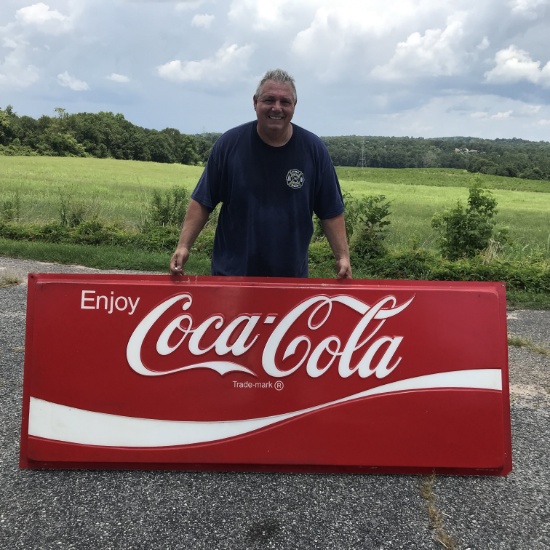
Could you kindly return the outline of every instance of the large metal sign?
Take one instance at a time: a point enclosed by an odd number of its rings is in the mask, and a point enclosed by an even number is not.
[[[505,292],[501,283],[482,283],[197,277],[30,274],[29,283],[20,466],[27,468],[135,468],[385,472],[505,475],[512,470],[508,382]]]

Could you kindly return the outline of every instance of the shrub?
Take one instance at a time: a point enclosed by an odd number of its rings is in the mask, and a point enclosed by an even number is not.
[[[29,236],[29,232],[26,226],[21,225],[12,223],[7,223],[0,220],[0,237],[17,241],[22,240],[33,240]]]
[[[61,226],[72,228],[76,227],[87,220],[96,220],[99,215],[99,205],[96,200],[86,201],[73,201],[72,196],[63,194],[60,190],[60,202],[58,211],[59,215],[59,222]]]
[[[0,220],[6,222],[16,221],[16,220],[20,219],[21,209],[21,204],[18,190],[8,198],[0,203]]]
[[[193,253],[197,252],[198,253],[210,258],[212,257],[214,241],[215,226],[211,227],[208,224],[198,236],[193,246]]]
[[[535,293],[550,293],[550,267],[546,261],[534,261],[530,263],[503,261],[496,260],[488,264],[483,262],[482,258],[477,257],[470,259],[463,259],[456,261],[444,261],[433,264],[429,279],[437,280],[492,281],[501,281],[505,283],[508,290],[521,291],[527,291]]]
[[[37,152],[32,149],[31,147],[18,144],[14,142],[6,146],[0,144],[0,155],[9,156],[37,156]]]
[[[369,259],[383,257],[386,253],[386,249],[384,241],[386,235],[387,227],[391,222],[386,219],[389,215],[389,210],[390,204],[384,195],[378,195],[376,196],[369,196],[361,200],[359,208],[356,213],[357,221],[357,225],[353,232],[353,236],[350,248],[352,252],[357,258],[364,259]]]
[[[436,213],[432,219],[432,226],[439,234],[438,242],[443,256],[448,259],[455,260],[462,258],[472,258],[481,251],[487,248],[491,240],[505,239],[505,232],[501,232],[498,238],[494,233],[495,223],[494,219],[497,203],[489,191],[481,189],[477,182],[470,188],[467,208],[459,201],[455,207],[446,210],[442,213]]]
[[[401,279],[421,280],[429,278],[435,259],[432,255],[425,251],[419,250],[395,254],[389,254],[383,257],[370,259],[367,267],[373,276],[379,279],[392,279],[396,280]]]
[[[331,251],[327,241],[317,241],[311,243],[309,247],[308,254],[309,265],[321,265],[327,262],[333,262],[334,258]]]
[[[368,207],[367,203],[368,199],[359,199],[351,195],[351,193],[347,192],[343,194],[345,206],[345,218],[346,236],[349,242],[351,241],[355,229],[360,226],[362,219],[362,211]]]
[[[143,229],[141,233],[132,237],[131,242],[134,246],[151,251],[160,251],[172,253],[175,248],[176,248],[179,237],[179,231],[174,227],[162,226],[158,227],[150,226],[147,228]]]
[[[130,236],[121,227],[116,224],[105,224],[97,220],[90,220],[81,223],[69,231],[68,239],[73,244],[104,245],[108,245],[125,246],[129,244],[130,240]]]
[[[68,238],[69,232],[68,228],[57,223],[51,223],[35,228],[34,232],[30,231],[29,240],[37,240],[42,242],[55,243],[69,242]]]
[[[187,190],[182,187],[174,187],[170,190],[162,193],[156,190],[153,192],[143,226],[144,231],[149,227],[180,227],[183,221],[189,199]]]

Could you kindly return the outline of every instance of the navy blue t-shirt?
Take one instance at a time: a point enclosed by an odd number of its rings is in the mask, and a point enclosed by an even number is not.
[[[314,212],[320,219],[328,219],[340,215],[344,209],[340,187],[331,159],[322,141],[312,133],[293,124],[293,135],[287,144],[281,147],[270,146],[261,140],[256,130],[257,122],[253,121],[228,131],[219,138],[213,148],[204,171],[191,197],[211,210],[222,203],[215,236],[211,270],[213,275],[300,277],[308,277],[308,249],[313,231],[312,216]]]

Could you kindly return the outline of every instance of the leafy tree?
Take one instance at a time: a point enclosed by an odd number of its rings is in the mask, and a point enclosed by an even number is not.
[[[174,163],[176,159],[174,152],[173,142],[167,134],[152,129],[148,134],[148,145],[150,153],[150,157],[153,162],[166,163]]]
[[[0,145],[8,145],[11,140],[13,136],[13,131],[9,114],[5,110],[0,109]]]
[[[190,164],[204,164],[219,133],[183,134],[178,129],[150,130],[137,126],[126,120],[122,114],[109,112],[69,114],[63,107],[56,107],[54,116],[43,116],[36,120],[27,116],[19,117],[10,105],[0,110],[0,154],[89,155],[94,157]],[[349,135],[323,138],[335,165],[355,167],[416,168],[443,167],[465,169],[473,173],[495,174],[510,177],[550,180],[550,143],[511,139],[488,140],[470,137],[422,138],[366,136]]]

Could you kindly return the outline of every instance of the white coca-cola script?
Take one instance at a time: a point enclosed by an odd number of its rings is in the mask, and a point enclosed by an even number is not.
[[[374,375],[379,379],[384,378],[396,369],[402,359],[397,353],[404,336],[382,334],[382,329],[387,320],[399,314],[413,302],[414,296],[400,304],[394,296],[387,296],[370,305],[356,298],[345,295],[330,296],[320,295],[308,298],[286,313],[277,324],[275,315],[241,314],[229,319],[218,312],[199,323],[194,320],[192,309],[193,297],[191,293],[183,293],[164,301],[149,312],[136,327],[128,342],[126,353],[128,363],[136,373],[146,376],[161,376],[198,368],[208,368],[223,375],[233,371],[258,376],[238,360],[259,342],[261,325],[274,325],[262,351],[262,368],[267,375],[274,378],[288,377],[303,367],[311,378],[320,377],[331,368],[336,368],[340,377],[347,378],[354,374],[363,379]],[[153,327],[162,329],[156,343],[156,352],[161,356],[169,356],[184,346],[186,354],[198,358],[213,351],[220,360],[198,361],[160,371],[145,365],[142,359],[142,350],[145,340]],[[346,336],[337,334],[340,323],[334,312],[337,303],[359,314],[359,321]],[[334,324],[334,335],[316,338],[316,330]],[[179,312],[167,322],[165,314],[178,302],[183,313]],[[305,333],[296,335],[281,349],[283,344],[298,331],[297,325],[308,327]],[[174,354],[175,360],[182,354]],[[285,368],[280,364],[285,360]]]

